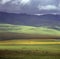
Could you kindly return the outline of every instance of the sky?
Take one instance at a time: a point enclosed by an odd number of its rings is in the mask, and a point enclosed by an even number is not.
[[[54,14],[60,14],[60,0],[0,0],[0,11],[12,13],[21,13],[34,14],[45,14],[45,13],[49,14],[53,13]]]

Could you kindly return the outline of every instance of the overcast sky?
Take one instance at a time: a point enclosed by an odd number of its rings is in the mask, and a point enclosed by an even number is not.
[[[51,13],[58,13],[56,14],[60,13],[60,0],[0,0],[0,11],[8,12],[13,13],[21,13],[34,14],[38,14]]]

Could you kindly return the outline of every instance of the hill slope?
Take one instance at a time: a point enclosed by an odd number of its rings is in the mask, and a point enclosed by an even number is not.
[[[0,39],[18,39],[16,38],[21,39],[25,38],[23,39],[28,38],[26,39],[31,38],[36,38],[34,39],[39,38],[60,38],[60,31],[58,30],[53,29],[46,27],[38,27],[30,26],[18,25],[4,24],[0,24]]]

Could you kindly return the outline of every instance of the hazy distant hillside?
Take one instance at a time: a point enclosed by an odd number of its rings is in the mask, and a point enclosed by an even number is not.
[[[0,12],[0,23],[4,23],[7,24],[5,23],[10,24],[22,25],[33,26],[48,26],[54,28],[57,26],[60,26],[60,15],[47,14],[38,16],[39,15],[32,15],[24,14],[20,14],[10,13]]]

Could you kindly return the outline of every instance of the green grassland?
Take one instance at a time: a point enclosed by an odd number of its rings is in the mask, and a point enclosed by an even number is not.
[[[38,27],[28,26],[18,25],[4,24],[0,24],[0,59],[60,59],[60,44],[57,44],[59,41],[60,43],[60,40],[58,38],[60,38],[60,31],[58,30],[52,29],[45,26]],[[48,44],[34,44],[34,42],[37,43],[35,42],[39,43],[37,42],[41,43],[42,41],[42,43],[47,42]],[[20,43],[23,42],[23,43],[26,42],[31,44],[17,44]],[[48,43],[50,42],[55,42],[57,43],[55,44],[50,44]],[[57,39],[53,39],[53,38],[57,38]],[[34,37],[36,39],[33,39]],[[1,40],[4,39],[6,40]],[[47,36],[47,40],[46,38]],[[30,39],[31,37],[32,39]],[[41,39],[42,38],[44,39]]]
[[[52,44],[54,45],[50,44],[46,44],[36,45],[38,44],[34,45],[26,45],[22,44],[24,45],[0,45],[0,59],[28,59],[26,58],[31,59],[38,59],[36,58],[41,59],[60,59],[60,45]]]
[[[18,25],[5,24],[0,24],[0,32],[10,32],[21,33],[32,34],[30,33],[35,34],[43,34],[47,35],[45,34],[52,35],[58,35],[59,36],[60,35],[60,31],[58,30],[53,29],[49,28],[46,26],[36,27],[30,26]]]
[[[0,24],[0,40],[3,39],[41,39],[41,38],[45,39],[43,38],[48,39],[54,39],[52,38],[56,39],[60,39],[60,31],[55,29],[50,28],[46,26],[42,26],[38,27],[30,26],[19,25],[5,24]]]
[[[16,44],[17,42],[21,42],[19,43],[23,42],[27,42],[31,41],[38,42],[48,42],[46,43],[51,42],[60,42],[60,40],[52,39],[27,39],[23,40],[25,39],[20,40],[14,39],[16,40],[10,40],[0,41],[0,43],[2,42],[5,43],[5,42],[8,43],[6,42],[11,43],[11,44],[0,44],[0,58],[1,59],[38,59],[36,58],[41,59],[60,59],[60,44]],[[13,43],[14,44],[12,44],[12,43]]]
[[[39,51],[45,51],[53,53],[60,53],[60,45],[54,44],[49,45],[51,44],[37,44],[39,45],[35,44],[30,44],[32,45],[28,44],[29,45],[25,44],[26,45],[22,44],[23,45],[19,44],[21,45],[0,45],[0,51],[1,49],[4,50],[17,50],[15,51],[22,50],[39,50],[37,51],[41,50]]]

